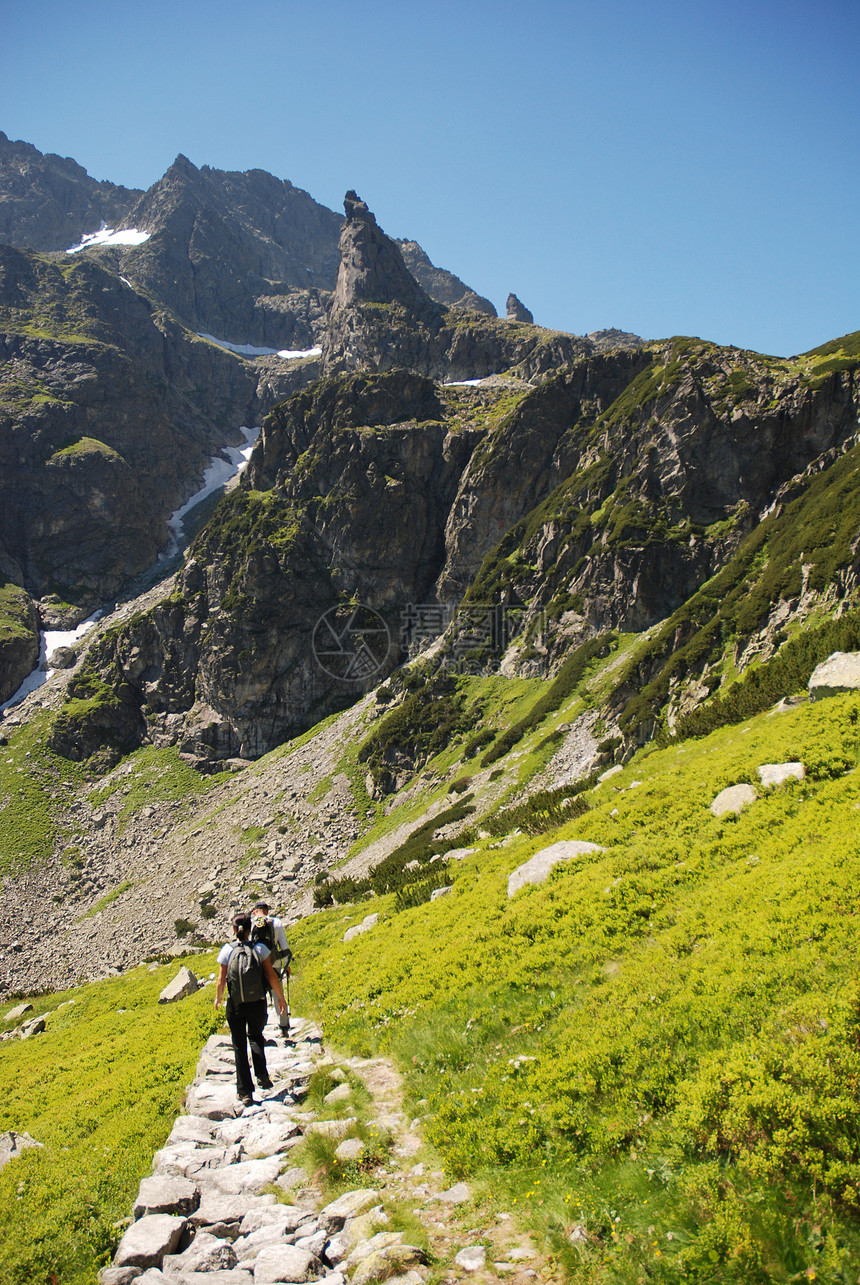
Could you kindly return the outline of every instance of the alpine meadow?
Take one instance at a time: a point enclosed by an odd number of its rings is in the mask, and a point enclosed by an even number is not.
[[[505,314],[409,239],[391,239],[355,190],[336,214],[285,179],[176,161],[146,192],[93,180],[80,165],[0,134],[0,867],[4,924],[0,946],[0,1275],[12,1285],[324,1282],[328,1285],[451,1285],[465,1279],[588,1285],[779,1285],[860,1281],[860,989],[857,896],[860,838],[860,330],[784,359],[686,336],[650,339],[614,328],[579,336],[541,327],[513,293]],[[237,1102],[231,1041],[213,1004],[233,915],[262,902],[283,922],[292,952],[292,1036],[267,1026],[270,1075]],[[169,1225],[170,1237],[152,1251],[135,1238]]]

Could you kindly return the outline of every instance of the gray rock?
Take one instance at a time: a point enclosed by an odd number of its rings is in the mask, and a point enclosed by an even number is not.
[[[602,783],[611,778],[619,774],[623,771],[623,766],[619,764],[620,765],[615,765],[607,769],[598,776],[598,783]]]
[[[441,898],[452,891],[453,885],[448,885],[432,891],[431,894],[431,901]]]
[[[186,1105],[190,1113],[217,1121],[235,1116],[240,1113],[241,1108],[233,1088],[225,1085],[213,1085],[203,1084],[193,1086],[186,1098]]]
[[[350,1269],[377,1253],[392,1246],[402,1244],[402,1233],[393,1231],[382,1231],[358,1242],[351,1251],[346,1260],[346,1266]]]
[[[347,929],[343,936],[343,941],[347,942],[366,932],[376,924],[378,920],[378,913],[375,912],[366,916],[359,924]]]
[[[159,1005],[178,1001],[194,993],[200,988],[200,984],[194,973],[184,965],[179,970],[176,976],[162,991],[158,999]]]
[[[160,1267],[165,1255],[172,1254],[177,1246],[187,1223],[184,1217],[164,1214],[146,1215],[130,1226],[122,1237],[114,1259],[114,1266],[137,1266],[143,1268]]]
[[[28,1012],[32,1011],[33,1007],[32,1003],[21,1003],[8,1011],[5,1016],[4,1021],[8,1022],[17,1021]]]
[[[31,1137],[27,1132],[21,1133],[14,1131],[7,1131],[0,1134],[0,1169],[19,1155],[26,1149],[34,1147],[41,1147],[45,1145]]]
[[[763,764],[758,767],[758,773],[763,786],[767,788],[778,786],[792,779],[801,780],[805,779],[806,773],[803,763],[795,761],[778,764]]]
[[[329,1232],[319,1229],[294,1240],[296,1247],[306,1250],[318,1257],[322,1255],[326,1244],[329,1238]]]
[[[54,669],[66,669],[71,668],[77,663],[77,654],[74,648],[66,646],[61,646],[54,649],[47,659],[49,668]]]
[[[267,1284],[276,1282],[303,1282],[312,1280],[318,1276],[322,1265],[315,1255],[305,1250],[299,1249],[294,1246],[271,1246],[263,1249],[257,1256],[254,1267],[254,1283],[263,1282]]]
[[[242,1236],[249,1236],[265,1227],[274,1227],[279,1229],[281,1235],[291,1234],[308,1218],[307,1211],[296,1206],[275,1205],[251,1210],[242,1218],[240,1229]]]
[[[324,1102],[328,1104],[333,1104],[347,1100],[351,1097],[352,1091],[348,1084],[341,1084],[325,1095]]]
[[[223,1224],[235,1224],[237,1229],[248,1212],[277,1205],[276,1198],[273,1194],[255,1195],[203,1191],[197,1210],[189,1218],[189,1223],[194,1227],[202,1227]]]
[[[249,1126],[246,1120],[227,1121],[220,1131],[225,1140],[232,1136],[238,1144],[240,1142],[248,1158],[257,1158],[272,1157],[289,1150],[301,1142],[301,1132],[299,1124],[294,1119],[286,1119],[281,1122],[256,1121]]]
[[[324,1259],[332,1266],[336,1266],[345,1259],[349,1251],[349,1243],[345,1236],[338,1234],[327,1241],[324,1247],[323,1254]]]
[[[353,1272],[351,1285],[368,1285],[395,1277],[404,1269],[427,1261],[426,1253],[420,1247],[399,1243],[395,1243],[380,1249],[358,1263]]]
[[[164,1148],[155,1154],[153,1165],[156,1173],[176,1177],[193,1178],[206,1172],[234,1165],[241,1159],[242,1149],[239,1145],[225,1148],[213,1147],[201,1147],[188,1142],[180,1142]]]
[[[210,1273],[217,1270],[229,1270],[236,1266],[238,1259],[232,1244],[228,1240],[217,1237],[202,1230],[195,1238],[190,1247],[180,1254],[166,1255],[162,1264],[162,1270],[169,1275],[191,1272],[203,1272]]]
[[[739,814],[744,808],[756,800],[758,796],[752,786],[748,784],[740,784],[723,789],[714,799],[710,805],[710,812],[717,817],[729,813]]]
[[[588,855],[605,851],[600,845],[584,841],[567,840],[555,843],[540,851],[512,872],[508,881],[508,898],[512,897],[519,889],[528,884],[538,884],[544,881],[552,868],[560,862],[570,860],[580,856]]]
[[[468,1185],[464,1181],[454,1185],[441,1194],[439,1199],[446,1203],[454,1205],[464,1203],[471,1199],[472,1194]]]
[[[348,1117],[341,1120],[324,1120],[312,1121],[306,1125],[304,1132],[306,1137],[310,1134],[317,1134],[334,1139],[344,1139],[349,1131],[356,1123],[356,1117]]]
[[[372,1239],[379,1229],[386,1226],[391,1222],[389,1216],[384,1210],[380,1203],[365,1212],[346,1221],[340,1235],[346,1240],[349,1253],[363,1242]]]
[[[348,1218],[353,1218],[380,1203],[380,1194],[378,1190],[370,1188],[346,1192],[328,1204],[319,1212],[318,1219],[321,1226],[326,1226],[331,1233],[340,1230]]]
[[[473,1272],[483,1269],[486,1263],[486,1248],[482,1245],[473,1245],[465,1247],[455,1255],[454,1262],[466,1271]]]
[[[139,1280],[141,1276],[141,1269],[133,1266],[119,1267],[110,1266],[101,1269],[98,1275],[99,1285],[132,1285],[132,1282]]]
[[[245,1194],[250,1195],[260,1193],[264,1187],[274,1182],[280,1172],[281,1165],[277,1157],[233,1163],[209,1171],[209,1180],[214,1188],[225,1194]]]
[[[218,1269],[211,1271],[185,1271],[177,1275],[173,1274],[160,1278],[171,1285],[254,1285],[254,1280],[252,1272],[235,1267],[231,1269]]]
[[[167,1143],[190,1142],[203,1146],[213,1145],[216,1126],[214,1122],[202,1116],[185,1115],[177,1118],[171,1130]]]
[[[509,293],[506,302],[506,317],[507,321],[524,322],[530,324],[534,324],[534,318],[532,313],[519,299],[514,293]]]
[[[23,1024],[20,1028],[20,1038],[25,1039],[44,1032],[46,1028],[46,1020],[44,1016],[39,1016]]]
[[[276,1181],[278,1186],[286,1191],[290,1191],[307,1183],[308,1179],[308,1174],[304,1168],[297,1166],[287,1169]]]
[[[818,700],[830,696],[860,689],[860,652],[835,652],[815,668],[808,682],[810,700]]]
[[[348,1162],[359,1161],[365,1153],[365,1146],[361,1139],[355,1138],[348,1138],[341,1142],[335,1150],[335,1158],[341,1162]]]
[[[187,1179],[160,1175],[155,1175],[141,1180],[137,1198],[133,1207],[133,1218],[138,1219],[144,1216],[159,1213],[165,1213],[186,1216],[195,1211],[199,1204],[200,1194],[196,1185]]]
[[[247,1267],[253,1264],[261,1251],[274,1245],[282,1245],[288,1242],[294,1243],[294,1238],[285,1233],[283,1228],[279,1224],[263,1225],[251,1234],[241,1236],[235,1241],[235,1246],[238,1262]]]

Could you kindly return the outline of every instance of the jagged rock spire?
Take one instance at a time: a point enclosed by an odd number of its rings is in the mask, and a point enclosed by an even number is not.
[[[534,318],[532,313],[520,300],[514,293],[509,293],[506,303],[506,317],[507,321],[524,322],[534,324]]]
[[[346,217],[340,236],[341,261],[332,306],[333,314],[355,303],[398,303],[422,312],[433,306],[429,297],[407,270],[398,246],[379,227],[373,214],[355,192],[351,190],[345,196],[344,205]]]

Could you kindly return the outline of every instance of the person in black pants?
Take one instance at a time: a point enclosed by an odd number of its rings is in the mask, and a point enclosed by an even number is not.
[[[238,1096],[244,1106],[254,1105],[253,1084],[248,1057],[248,1044],[258,1085],[264,1090],[273,1087],[267,1071],[263,1032],[267,1015],[267,1004],[264,990],[259,998],[245,999],[244,994],[234,993],[236,986],[229,986],[225,1014],[231,1033],[236,1071]],[[259,961],[262,975],[275,995],[279,1013],[283,1014],[287,1010],[281,982],[269,960],[270,950],[264,943],[251,941],[252,927],[250,915],[242,913],[232,920],[235,941],[224,945],[219,953],[217,961],[220,967],[214,1006],[217,1012],[228,980],[228,968],[232,957],[239,947],[244,946],[253,951]],[[254,994],[255,982],[252,969],[247,982],[249,993]]]

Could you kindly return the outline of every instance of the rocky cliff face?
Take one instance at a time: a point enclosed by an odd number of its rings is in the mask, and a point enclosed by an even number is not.
[[[28,143],[13,142],[0,133],[0,243],[41,250],[64,251],[104,225],[147,231],[150,239],[138,246],[94,245],[81,252],[131,281],[137,288],[168,307],[190,328],[236,342],[282,349],[306,349],[321,342],[329,296],[336,283],[339,265],[338,240],[342,217],[313,200],[308,193],[259,169],[239,173],[196,166],[182,154],[146,193],[95,181],[73,160],[42,154]],[[494,308],[454,275],[434,266],[416,242],[403,242],[411,263],[431,296],[443,303],[496,314]]]
[[[341,264],[323,345],[323,365],[328,373],[353,369],[380,371],[408,368],[445,382],[481,378],[507,370],[527,380],[536,379],[594,349],[589,341],[528,325],[510,324],[484,314],[457,307],[446,308],[433,301],[406,268],[399,246],[380,229],[374,216],[353,191],[345,197],[346,218],[340,236]]]
[[[315,632],[326,612],[358,603],[379,613],[392,644],[364,676],[374,683],[404,656],[404,624],[411,610],[464,600],[469,606],[515,606],[541,622],[546,648],[524,662],[548,672],[572,642],[612,629],[642,631],[671,615],[725,564],[790,479],[847,448],[857,434],[858,396],[853,373],[835,373],[819,383],[798,369],[686,339],[673,344],[590,356],[533,389],[521,381],[497,381],[479,388],[451,388],[406,371],[334,376],[290,398],[268,418],[243,486],[219,511],[193,549],[173,599],[101,644],[79,686],[83,697],[105,684],[121,695],[131,728],[210,762],[234,755],[255,757],[360,693],[364,683],[330,672],[315,649]]]
[[[507,296],[506,307],[506,317],[508,321],[523,322],[529,324],[534,323],[534,318],[532,313],[519,299],[515,294],[511,293]]]
[[[151,565],[166,542],[165,518],[196,486],[207,459],[245,423],[257,423],[270,405],[304,387],[321,373],[313,357],[291,362],[265,357],[252,364],[197,339],[183,325],[240,343],[299,350],[316,347],[328,324],[329,304],[339,268],[338,235],[343,220],[301,190],[262,171],[230,173],[195,166],[182,155],[146,194],[93,180],[80,166],[0,135],[0,241],[59,252],[52,259],[0,247],[0,568],[4,577],[44,602],[44,612],[79,617],[119,592],[139,571]],[[144,230],[149,239],[137,246],[95,244],[72,257],[63,252],[102,224]],[[417,245],[409,243],[433,287],[461,300],[470,293],[462,282],[432,265]],[[33,633],[0,680],[0,700],[12,693],[23,656],[33,653]],[[439,311],[401,264],[402,295],[412,294],[432,314]]]
[[[79,606],[82,615],[118,591],[130,576],[150,565],[167,541],[166,518],[192,490],[208,458],[256,413],[256,373],[237,357],[193,338],[118,279],[85,259],[64,263],[3,247],[0,251],[0,540],[12,576],[37,599],[50,593]]]
[[[0,243],[39,250],[63,250],[78,243],[84,233],[96,232],[103,224],[115,227],[121,224],[142,193],[110,183],[96,181],[74,160],[53,154],[44,155],[29,143],[12,141],[0,130]]]
[[[477,293],[454,275],[434,266],[427,255],[417,242],[399,239],[396,243],[408,270],[432,299],[448,307],[455,307],[496,317],[496,309],[490,301]]]
[[[37,665],[39,658],[39,624],[35,607],[26,592],[17,585],[8,583],[0,587],[0,699],[5,699],[10,694],[15,692],[27,676]]]
[[[385,376],[354,376],[325,381],[285,402],[265,423],[265,439],[242,486],[227,499],[192,549],[173,598],[105,641],[94,652],[91,665],[102,677],[89,673],[72,682],[71,692],[86,699],[107,679],[129,714],[123,725],[130,737],[146,723],[153,740],[176,744],[202,760],[258,756],[322,716],[353,701],[367,684],[350,674],[332,676],[314,633],[326,612],[356,601],[378,613],[390,640],[376,656],[367,681],[378,680],[400,657],[401,615],[407,603],[424,602],[444,556],[444,526],[459,478],[481,432],[452,422],[457,399],[445,405],[429,381],[402,371]],[[88,744],[90,710],[66,728],[56,744],[77,757]]]
[[[816,381],[800,368],[693,340],[678,340],[628,355],[628,371],[635,376],[611,404],[590,405],[582,418],[550,445],[557,488],[520,520],[513,522],[466,592],[493,599],[501,593],[545,612],[550,620],[577,618],[588,633],[614,628],[640,632],[669,616],[721,567],[772,506],[789,480],[811,468],[822,468],[856,440],[860,402],[853,371]],[[483,487],[464,496],[464,514],[486,531],[491,509],[485,498],[487,482],[505,466],[493,448]],[[463,588],[476,566],[473,561],[460,576],[451,570],[441,585]],[[547,396],[554,385],[552,380],[539,391]],[[621,356],[608,360],[616,371]],[[533,445],[528,457],[541,456]],[[473,470],[482,464],[476,452]]]
[[[779,594],[853,593],[856,551],[842,527],[815,538],[832,553],[763,554],[754,541],[762,525],[818,472],[840,478],[858,432],[858,341],[852,336],[788,363],[684,338],[653,345],[618,330],[581,338],[537,328],[514,298],[508,319],[462,307],[469,289],[437,274],[415,243],[393,243],[354,191],[347,194],[343,221],[271,175],[198,170],[183,157],[126,215],[152,233],[142,246],[94,248],[70,260],[4,250],[0,256],[0,351],[2,370],[0,569],[8,581],[85,607],[94,605],[154,558],[169,513],[227,429],[285,397],[269,416],[242,486],[224,500],[194,546],[171,596],[103,637],[69,684],[70,701],[52,732],[54,748],[74,758],[115,757],[145,739],[179,746],[202,765],[257,756],[353,699],[405,656],[404,620],[419,605],[444,624],[446,604],[518,608],[533,627],[530,643],[480,660],[488,670],[550,674],[574,643],[614,629],[642,631],[676,617],[679,646],[697,637],[684,612],[726,568],[760,605],[736,626],[749,640],[781,610]],[[246,362],[189,334],[156,296],[223,337],[300,345],[323,336],[320,360]],[[637,683],[661,682],[665,656],[638,663]],[[34,634],[22,616],[17,637]]]
[[[310,347],[315,342],[314,319],[320,315],[319,290],[330,290],[337,270],[337,240],[341,218],[314,201],[307,193],[264,172],[230,173],[195,167],[185,156],[179,156],[160,181],[147,191],[129,213],[129,224],[151,233],[149,240],[137,247],[105,247],[87,252],[116,264],[119,271],[141,289],[164,303],[194,329],[238,342],[262,344],[265,335],[275,348]]]

